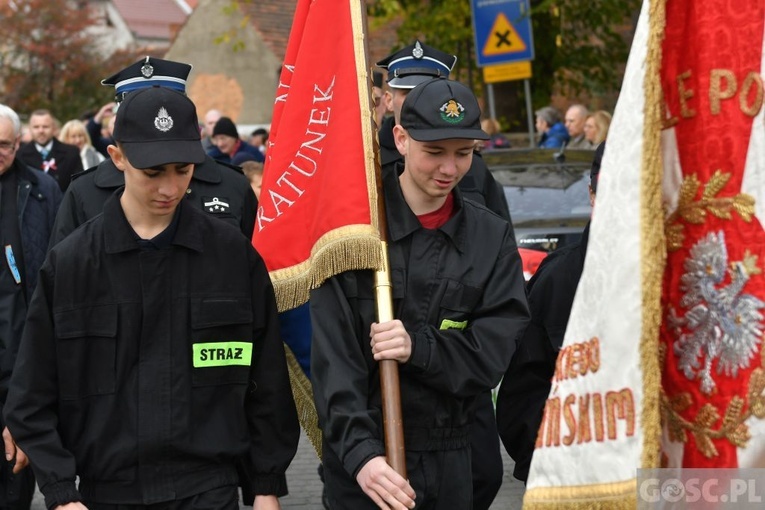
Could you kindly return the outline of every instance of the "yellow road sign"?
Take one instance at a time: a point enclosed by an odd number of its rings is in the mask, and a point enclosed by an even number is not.
[[[483,55],[487,57],[524,52],[527,48],[526,44],[508,19],[504,13],[498,13],[487,38],[483,50]]]
[[[483,67],[484,83],[493,83],[505,81],[511,81],[531,78],[532,74],[530,61],[524,61],[505,64],[486,66]]]

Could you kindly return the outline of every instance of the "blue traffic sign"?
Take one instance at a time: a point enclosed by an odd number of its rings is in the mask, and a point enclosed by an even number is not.
[[[533,60],[534,56],[533,38],[531,24],[529,0],[472,0],[471,5],[478,67],[512,62]]]

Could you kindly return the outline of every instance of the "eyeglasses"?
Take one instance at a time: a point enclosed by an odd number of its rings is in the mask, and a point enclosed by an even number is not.
[[[16,145],[15,142],[11,142],[3,141],[1,142],[0,143],[0,152],[6,153],[10,153],[14,150]]]

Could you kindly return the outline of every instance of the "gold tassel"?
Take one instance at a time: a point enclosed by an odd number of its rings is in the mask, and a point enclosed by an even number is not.
[[[289,347],[285,343],[284,347],[286,356],[293,396],[297,409],[299,422],[320,459],[322,455],[322,434],[318,424],[318,417],[313,398],[312,388],[310,382],[303,371],[294,355]]]

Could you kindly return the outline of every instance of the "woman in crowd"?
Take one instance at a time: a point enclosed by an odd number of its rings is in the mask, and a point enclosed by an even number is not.
[[[75,145],[79,150],[83,168],[87,169],[97,165],[105,159],[92,145],[91,140],[84,124],[78,120],[70,120],[64,124],[60,132],[60,140],[65,143]]]
[[[599,110],[587,116],[584,127],[585,137],[590,142],[596,147],[603,141],[606,139],[611,120],[611,114],[603,110]]]

